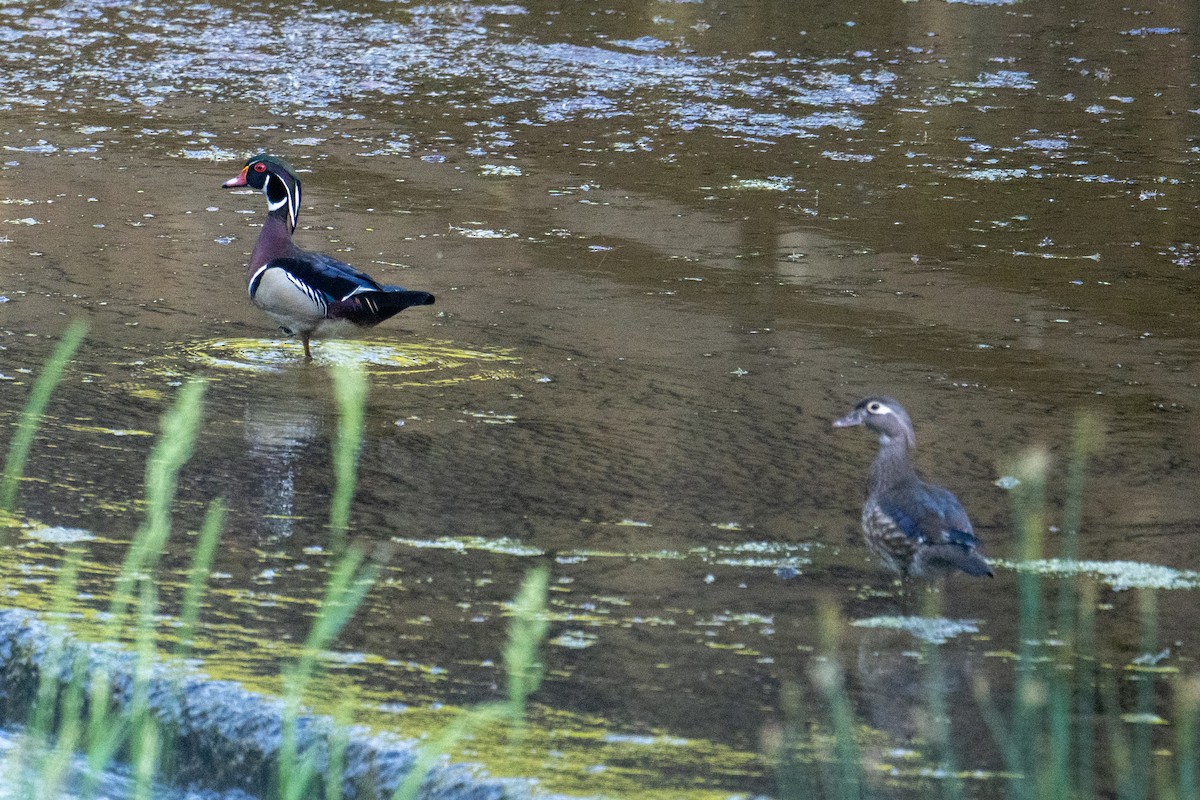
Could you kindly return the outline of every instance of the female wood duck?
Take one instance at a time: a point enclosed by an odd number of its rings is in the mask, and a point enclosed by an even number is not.
[[[880,451],[870,470],[867,486],[867,498],[862,515],[862,526],[867,544],[889,568],[899,573],[901,577],[938,577],[957,570],[976,576],[993,576],[993,570],[976,548],[979,543],[964,508],[953,494],[944,488],[926,483],[917,474],[911,455],[917,443],[909,415],[894,399],[887,397],[870,397],[861,401],[852,412],[832,423],[837,428],[863,425],[880,436]]]
[[[248,186],[263,191],[267,198],[268,214],[252,252],[247,270],[250,300],[281,325],[286,334],[301,336],[306,360],[312,361],[310,338],[314,333],[327,331],[340,323],[366,328],[384,321],[410,306],[434,304],[435,298],[429,293],[380,284],[366,274],[327,255],[302,250],[293,243],[292,235],[297,225],[301,195],[301,184],[293,168],[283,159],[263,154],[250,159],[238,175],[222,184],[226,188]]]

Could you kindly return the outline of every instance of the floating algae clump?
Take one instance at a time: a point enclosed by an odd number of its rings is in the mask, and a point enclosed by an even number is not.
[[[1019,571],[1035,572],[1040,574],[1065,576],[1081,574],[1093,576],[1107,584],[1115,591],[1137,588],[1156,589],[1191,589],[1200,588],[1200,573],[1189,570],[1178,570],[1165,566],[1129,561],[1079,561],[1064,559],[1038,559],[1003,563],[1009,568]]]
[[[889,629],[907,631],[920,640],[935,644],[942,644],[950,639],[963,634],[979,633],[979,629],[976,620],[955,620],[937,617],[895,616],[878,616],[851,622],[856,627]]]

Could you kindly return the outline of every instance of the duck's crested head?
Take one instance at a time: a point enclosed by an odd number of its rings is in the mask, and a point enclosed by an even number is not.
[[[270,212],[279,212],[285,215],[290,228],[294,230],[297,224],[301,195],[301,183],[294,168],[285,159],[269,154],[263,153],[249,158],[238,175],[222,184],[225,189],[245,186],[263,191],[267,198]]]
[[[300,182],[296,170],[290,163],[283,158],[265,153],[248,158],[245,166],[249,173],[265,181],[267,175],[273,175],[296,183]],[[248,181],[254,186],[254,180],[248,175]]]
[[[888,444],[894,441],[899,441],[913,449],[916,445],[915,434],[910,417],[903,407],[893,398],[885,396],[871,396],[860,401],[850,413],[834,421],[833,427],[846,427],[862,425],[879,434],[881,443]]]

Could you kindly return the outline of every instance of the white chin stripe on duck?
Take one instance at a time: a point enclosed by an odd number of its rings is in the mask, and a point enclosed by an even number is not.
[[[275,212],[286,205],[289,227],[294,231],[298,223],[298,218],[301,190],[299,183],[289,187],[288,183],[274,175],[268,174],[262,190],[267,198],[269,212]],[[274,183],[279,183],[280,190],[275,188]]]

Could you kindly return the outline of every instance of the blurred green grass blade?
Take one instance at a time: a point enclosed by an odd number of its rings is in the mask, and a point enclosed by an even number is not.
[[[326,585],[326,590],[319,607],[320,611],[313,623],[305,640],[300,663],[304,679],[308,678],[313,661],[331,645],[338,634],[354,614],[379,575],[382,566],[377,560],[363,565],[366,555],[359,547],[350,547],[335,564]]]
[[[288,669],[284,682],[285,718],[277,778],[278,796],[284,800],[293,800],[306,796],[317,776],[313,753],[298,753],[296,738],[296,725],[320,655],[325,652],[352,617],[375,582],[381,569],[378,560],[363,566],[367,554],[359,547],[346,547],[346,534],[355,489],[357,460],[361,444],[368,384],[365,374],[358,368],[337,367],[330,370],[338,409],[338,427],[332,455],[335,484],[330,507],[331,550],[336,560],[326,582],[325,591],[297,661]],[[333,791],[330,780],[341,781],[326,774],[326,792]]]
[[[331,370],[335,398],[339,409],[337,435],[333,451],[333,461],[335,482],[330,511],[330,526],[335,552],[341,549],[349,524],[350,511],[355,490],[357,462],[362,442],[368,382],[366,375],[360,368],[336,367]]]
[[[15,505],[19,482],[23,474],[37,429],[42,419],[50,397],[61,380],[64,371],[86,334],[88,326],[83,320],[77,320],[69,326],[35,381],[10,444],[3,475],[0,479],[0,512],[11,512]]]
[[[1116,797],[1122,800],[1129,800],[1134,792],[1131,783],[1142,778],[1133,774],[1132,765],[1132,748],[1121,717],[1121,710],[1116,682],[1112,675],[1106,674],[1101,677],[1099,693],[1104,714],[1103,718],[1108,736],[1108,752],[1112,775],[1116,785]]]
[[[513,613],[507,641],[503,650],[503,659],[508,685],[509,705],[514,719],[522,719],[526,701],[540,687],[544,674],[544,667],[539,657],[540,646],[548,631],[549,621],[546,609],[550,571],[545,567],[537,567],[527,573],[513,602]]]
[[[782,800],[806,800],[818,796],[816,784],[801,752],[802,745],[808,741],[807,716],[803,692],[797,684],[789,682],[781,687],[780,698],[783,720],[775,759],[777,796]]]
[[[191,379],[182,386],[172,407],[163,415],[161,432],[148,460],[145,472],[146,519],[136,533],[123,561],[111,602],[107,638],[114,641],[124,624],[125,613],[133,598],[135,584],[139,577],[148,575],[154,571],[169,535],[171,511],[177,489],[179,472],[192,455],[202,416],[202,402],[206,387],[205,379]]]
[[[206,383],[203,379],[192,379],[181,388],[172,407],[162,417],[162,430],[148,460],[145,472],[146,519],[135,533],[117,576],[105,626],[104,640],[120,641],[129,606],[137,599],[140,611],[135,632],[140,647],[145,647],[146,628],[150,628],[150,647],[153,648],[153,627],[158,598],[153,593],[155,572],[170,530],[170,515],[176,491],[179,472],[191,456],[200,425],[202,404]],[[131,715],[112,711],[113,684],[106,670],[94,670],[88,692],[86,747],[88,767],[84,779],[84,793],[97,791],[97,777],[128,744],[133,726]]]
[[[161,545],[169,535],[171,510],[177,489],[179,472],[192,455],[202,418],[202,402],[207,382],[202,378],[192,378],[180,388],[173,406],[163,416],[161,433],[147,463],[145,475],[145,497],[147,505],[147,515],[144,525],[146,537],[145,548]]]
[[[513,613],[507,644],[502,652],[508,684],[508,701],[481,704],[458,716],[421,747],[411,770],[392,795],[392,800],[416,800],[425,777],[441,758],[451,752],[461,742],[475,732],[497,722],[506,722],[510,725],[523,724],[525,707],[528,697],[540,684],[543,669],[539,652],[548,628],[547,601],[550,570],[539,566],[526,574],[512,604]]]
[[[1127,797],[1131,800],[1146,800],[1149,794],[1153,769],[1152,725],[1143,723],[1133,725],[1131,739],[1131,767],[1133,779],[1130,783]],[[1140,651],[1142,655],[1153,656],[1158,648],[1157,594],[1155,590],[1142,588],[1138,592],[1141,627]],[[1155,673],[1150,671],[1132,672],[1136,687],[1136,713],[1142,720],[1154,716],[1155,702]]]
[[[142,581],[139,594],[135,644],[137,656],[135,666],[130,707],[123,712],[129,718],[129,744],[134,775],[134,787],[133,800],[150,800],[163,745],[161,734],[155,717],[150,711],[150,680],[157,657],[156,638],[156,622],[158,606],[158,594],[153,580]]]
[[[177,655],[186,657],[190,652],[198,620],[201,603],[227,513],[227,506],[219,498],[210,504],[196,542],[180,612],[180,630],[176,651]]]
[[[355,706],[355,694],[353,686],[347,686],[342,689],[334,712],[333,723],[327,742],[327,767],[323,780],[325,787],[325,800],[343,800],[343,779],[346,753],[349,743],[349,732]]]
[[[428,741],[423,743],[409,773],[392,795],[391,800],[418,800],[422,783],[432,768],[461,742],[483,728],[495,722],[510,719],[510,711],[508,703],[496,702],[477,706],[461,714],[445,726]]]
[[[941,795],[948,800],[962,800],[964,796],[962,780],[959,775],[950,726],[949,712],[945,698],[947,690],[945,673],[938,644],[925,639],[922,643],[922,654],[925,659],[927,720],[926,740],[932,743],[934,754],[945,777],[939,781]],[[942,611],[941,593],[930,593],[925,594],[922,605],[922,615],[927,618],[940,618]]]
[[[1045,686],[1036,673],[1039,650],[1046,637],[1041,579],[1034,570],[1020,570],[1017,575],[1018,603],[1018,659],[1015,692],[1016,701],[1011,725],[1013,745],[1018,752],[1019,772],[1026,778],[1017,784],[1017,796],[1027,798],[1034,797],[1039,773],[1040,748],[1038,735],[1045,719],[1043,699],[1045,695]],[[1044,533],[1046,529],[1046,485],[1049,457],[1043,449],[1027,454],[1012,471],[1019,481],[1012,491],[1012,513],[1017,530],[1019,557],[1022,561],[1036,561],[1042,557]]]
[[[1097,600],[1097,587],[1093,580],[1083,580],[1078,587],[1078,612],[1075,630],[1076,714],[1075,746],[1076,760],[1076,789],[1079,797],[1095,797],[1096,748],[1097,720],[1095,711],[1097,702],[1097,665],[1095,635],[1095,616]]]
[[[1042,793],[1057,797],[1070,797],[1073,775],[1071,767],[1072,743],[1072,683],[1069,676],[1070,654],[1058,652],[1049,662],[1050,666],[1044,680],[1048,697],[1046,709],[1048,728],[1048,739],[1043,754],[1045,764],[1040,784]]]
[[[310,749],[301,755],[298,750],[297,739],[297,727],[302,708],[299,691],[295,689],[285,689],[285,705],[281,744],[278,760],[277,788],[275,792],[269,793],[268,797],[284,800],[302,800],[310,795],[310,789],[317,775],[317,754]],[[292,684],[296,682],[295,675],[285,676],[285,684]]]
[[[28,724],[28,731],[39,739],[49,740],[60,688],[60,677],[55,670],[39,670],[38,688]],[[56,618],[56,625],[66,625],[62,621],[69,612],[76,596],[78,576],[83,558],[83,551],[72,547],[59,571],[52,590],[50,613]],[[57,663],[61,658],[60,650],[66,637],[56,637],[48,644],[49,652],[46,658],[49,663]]]
[[[858,800],[865,796],[865,782],[853,708],[845,686],[843,668],[838,652],[842,623],[839,613],[831,601],[822,602],[818,612],[819,650],[821,657],[815,661],[811,669],[812,680],[825,699],[832,725],[837,773],[834,785],[836,796],[844,800]]]
[[[299,753],[296,730],[305,697],[322,653],[326,652],[342,629],[352,617],[375,582],[381,569],[381,562],[373,561],[364,565],[366,555],[359,547],[349,547],[339,558],[330,574],[317,616],[310,627],[299,658],[287,671],[284,677],[284,707],[283,734],[277,772],[278,796],[283,800],[298,800],[306,796],[317,777],[316,753],[311,752]]]
[[[1083,499],[1089,459],[1099,446],[1101,437],[1100,420],[1093,412],[1082,412],[1076,418],[1072,441],[1071,460],[1069,465],[1062,513],[1060,557],[1072,562],[1079,558],[1079,535],[1082,523]],[[1059,585],[1057,620],[1058,638],[1071,643],[1075,637],[1074,624],[1076,620],[1077,606],[1075,594],[1076,581],[1064,580]]]
[[[88,713],[85,746],[88,768],[85,772],[83,793],[85,798],[95,796],[99,790],[99,782],[103,772],[116,756],[124,740],[127,726],[118,716],[110,712],[109,708],[113,691],[111,677],[106,669],[97,669],[93,673],[88,689]]]
[[[1063,508],[1063,557],[1069,559],[1078,559],[1078,538],[1082,522],[1083,498],[1086,481],[1088,462],[1092,454],[1099,449],[1102,437],[1100,420],[1094,412],[1081,412],[1076,419],[1072,442],[1072,456],[1068,469],[1066,489]]]
[[[61,685],[64,677],[55,670],[40,669],[37,693],[26,729],[38,749],[37,788],[40,796],[52,797],[60,794],[71,768],[73,756],[82,730],[83,688],[80,684],[84,657],[80,653],[71,665],[70,679],[66,686]],[[77,580],[84,554],[82,550],[72,548],[56,577],[52,593],[50,610],[53,618],[63,621],[74,606],[77,590]],[[52,641],[46,658],[49,663],[60,663],[65,652],[63,645],[65,636]]]
[[[76,749],[79,745],[83,729],[85,692],[80,677],[84,673],[83,658],[81,653],[73,667],[72,679],[61,695],[60,718],[53,749],[39,777],[39,789],[47,792],[52,796],[58,796],[76,758]]]
[[[1200,675],[1176,680],[1174,690],[1175,720],[1176,792],[1177,800],[1200,800],[1200,771],[1197,767],[1198,751],[1197,723],[1200,716]]]
[[[983,676],[976,676],[973,682],[973,694],[983,720],[1000,751],[1008,775],[1008,793],[1010,797],[1018,798],[1024,796],[1025,780],[1023,754],[1015,741],[1007,720],[998,708],[992,695],[990,685]]]

